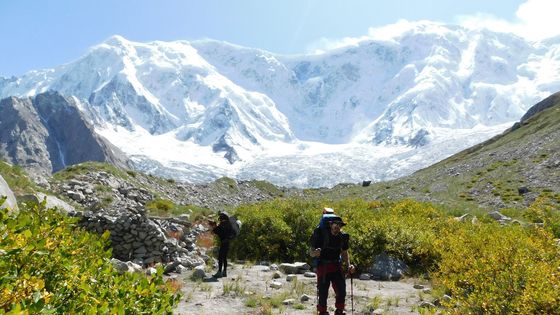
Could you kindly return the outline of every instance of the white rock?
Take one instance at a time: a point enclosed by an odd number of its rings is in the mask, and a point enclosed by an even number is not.
[[[282,302],[285,305],[291,305],[295,303],[295,299],[291,298],[293,299],[287,299]]]
[[[371,279],[371,275],[367,273],[362,273],[364,274],[360,274],[359,279],[362,280],[369,280]]]
[[[280,289],[282,287],[282,283],[277,281],[273,281],[272,283],[271,281],[270,287],[276,289]]]

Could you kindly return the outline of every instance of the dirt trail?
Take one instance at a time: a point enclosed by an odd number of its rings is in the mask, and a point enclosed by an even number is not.
[[[316,300],[316,278],[307,278],[300,274],[295,281],[287,282],[285,273],[278,279],[273,279],[273,271],[269,271],[267,266],[234,264],[228,268],[228,277],[212,281],[194,281],[190,279],[190,271],[181,276],[183,297],[174,314],[191,314],[204,315],[227,314],[315,314]],[[353,279],[354,314],[372,314],[375,309],[380,314],[418,314],[418,305],[424,300],[429,299],[429,295],[418,289],[413,288],[414,283],[418,283],[418,279],[407,279],[396,282],[384,281],[363,280]],[[351,315],[350,279],[347,279],[347,287],[346,312]],[[331,288],[329,295],[329,311],[334,314],[334,292]],[[277,289],[269,287],[274,280],[282,284],[281,288]],[[294,303],[286,306],[282,302],[287,299],[295,299]],[[300,298],[305,293],[310,299],[301,303]]]

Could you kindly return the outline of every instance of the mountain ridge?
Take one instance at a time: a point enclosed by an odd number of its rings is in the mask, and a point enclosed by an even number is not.
[[[295,185],[301,187],[333,186],[340,181],[383,180],[409,174],[425,164],[415,165],[414,159],[433,163],[473,144],[489,138],[520,118],[531,104],[560,89],[560,76],[551,75],[560,65],[555,42],[530,43],[511,35],[436,24],[420,23],[390,40],[367,40],[318,55],[283,56],[260,50],[213,41],[188,41],[137,43],[115,36],[96,46],[78,60],[51,70],[35,71],[14,79],[3,79],[0,83],[0,97],[15,95],[27,96],[50,88],[79,99],[80,108],[94,125],[97,132],[131,156],[136,156],[142,170],[158,165],[152,172],[172,174],[179,180],[193,181],[193,169],[205,169],[206,175],[195,180],[209,181],[225,175],[244,179],[265,179],[284,186]],[[383,165],[386,171],[355,170],[344,166],[347,172],[333,171],[337,164],[330,161],[359,156],[364,151],[372,157],[350,163],[368,165],[371,170],[385,157],[385,152],[396,152],[391,164]],[[284,157],[294,162],[262,175],[260,171],[267,160],[279,165]],[[310,159],[317,159],[322,165],[322,174],[318,173]],[[177,154],[162,154],[165,148],[176,148]]]
[[[0,135],[0,156],[9,162],[33,170],[29,173],[36,179],[40,180],[59,170],[71,165],[90,160],[110,162],[121,167],[126,167],[127,163],[123,153],[94,132],[93,128],[84,118],[79,110],[75,101],[70,98],[65,98],[57,92],[44,92],[32,98],[22,98],[12,97],[0,100],[0,124],[2,131]]]

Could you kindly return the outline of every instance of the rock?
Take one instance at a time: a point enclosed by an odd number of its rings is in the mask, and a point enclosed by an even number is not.
[[[176,271],[178,266],[181,266],[181,262],[177,261],[174,261],[166,265],[164,270],[164,274],[167,274]]]
[[[511,219],[511,218],[504,215],[497,211],[493,211],[488,214],[488,215],[495,220],[501,222],[510,221]]]
[[[311,298],[310,296],[306,294],[302,294],[300,298],[300,301],[303,302],[309,301]]]
[[[414,284],[413,287],[415,289],[423,289],[425,288],[424,285],[418,284]]]
[[[519,195],[523,195],[531,191],[526,187],[522,186],[524,187],[519,187],[518,189],[518,193]]]
[[[291,305],[295,303],[295,299],[291,298],[293,299],[287,299],[282,302],[283,305]]]
[[[139,264],[129,261],[127,261],[126,264],[128,267],[128,271],[131,272],[141,272],[142,270],[141,264],[140,266]]]
[[[420,303],[419,307],[422,308],[430,308],[437,307],[434,304],[426,301],[424,301]]]
[[[279,268],[277,264],[271,264],[270,266],[270,270],[277,271],[275,270],[279,270]]]
[[[195,280],[198,279],[202,279],[206,278],[206,275],[203,264],[195,267],[191,276],[191,279]]]
[[[282,263],[279,267],[280,270],[286,274],[294,274],[303,273],[311,268],[307,263],[299,262],[295,262],[297,263]]]
[[[270,287],[276,289],[280,289],[282,287],[282,283],[277,281],[273,281],[272,283],[271,281]]]
[[[293,274],[289,274],[291,275],[287,275],[286,280],[287,282],[291,282],[296,279],[297,279],[297,276]]]
[[[13,193],[7,183],[0,174],[0,198],[1,196],[5,196],[7,197],[3,204],[1,206],[0,204],[0,209],[7,208],[17,211],[18,210],[17,201],[14,194]]]
[[[272,276],[273,279],[278,279],[282,277],[281,273],[279,271],[275,271]]]
[[[153,267],[151,267],[146,270],[146,274],[150,276],[153,275],[157,274],[157,269]]]
[[[123,274],[128,271],[129,268],[127,264],[120,260],[115,258],[112,258],[110,261],[113,265],[119,274]]]
[[[371,279],[371,275],[367,273],[362,273],[361,275],[360,273],[359,279],[362,280],[369,280]]]
[[[423,291],[422,292],[425,294],[430,294],[431,293],[431,289],[429,288],[425,288],[421,290]]]
[[[379,309],[375,309],[372,313],[372,315],[380,315],[385,314],[385,309],[377,308]]]
[[[316,273],[308,271],[304,273],[304,277],[313,278],[317,277],[316,276]]]
[[[182,265],[178,265],[176,268],[175,272],[181,274],[182,274],[188,271],[189,269],[185,267]]]
[[[46,207],[49,208],[56,208],[60,210],[64,213],[68,214],[76,211],[75,208],[62,200],[54,196],[46,195],[42,193],[39,192],[35,194],[35,195],[39,201],[43,202],[42,201],[46,198]]]
[[[471,223],[473,219],[476,218],[474,215],[467,213],[459,217],[455,217],[455,220],[461,222],[467,222],[469,219],[470,217]]]
[[[384,252],[375,256],[373,265],[367,271],[372,275],[372,279],[379,280],[397,280],[401,279],[408,270],[408,268],[405,263],[400,260],[393,258],[389,256]]]
[[[84,195],[80,192],[72,191],[73,190],[65,192],[67,193],[65,194],[72,199],[80,203],[85,199]]]

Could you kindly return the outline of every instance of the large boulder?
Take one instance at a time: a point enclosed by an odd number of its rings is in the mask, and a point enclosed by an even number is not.
[[[280,270],[286,274],[303,274],[307,271],[309,271],[311,267],[306,263],[302,262],[296,262],[294,263],[282,263],[279,267]]]
[[[374,262],[368,270],[371,275],[372,279],[377,280],[399,280],[405,275],[408,270],[408,266],[402,261],[398,259],[392,257],[384,252],[374,257]]]
[[[20,199],[23,201],[30,201],[38,203],[43,202],[46,198],[46,205],[45,205],[47,209],[52,208],[56,208],[60,211],[65,214],[73,214],[76,210],[75,208],[64,201],[54,196],[49,195],[39,192],[31,195],[25,195]]]
[[[4,180],[2,176],[0,174],[0,197],[4,196],[8,197],[7,198],[4,203],[0,206],[0,208],[8,208],[14,210],[18,210],[17,201],[12,191],[5,180]]]

